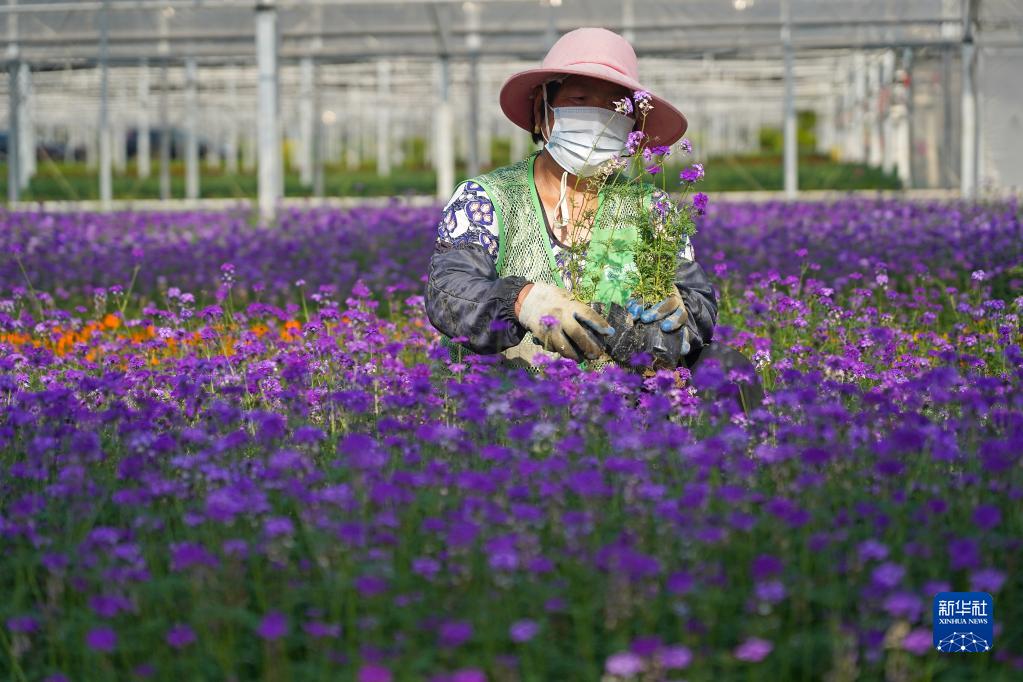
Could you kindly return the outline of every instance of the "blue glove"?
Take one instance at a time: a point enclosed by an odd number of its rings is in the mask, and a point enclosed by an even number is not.
[[[687,311],[680,295],[675,293],[657,303],[644,307],[641,302],[630,298],[626,303],[626,310],[633,316],[633,320],[639,320],[645,323],[651,323],[657,321],[661,321],[660,327],[663,332],[670,333],[677,331],[683,326],[687,317]]]

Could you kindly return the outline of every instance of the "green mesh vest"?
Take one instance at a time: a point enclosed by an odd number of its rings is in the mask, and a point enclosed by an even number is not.
[[[520,161],[470,178],[481,185],[493,203],[499,230],[499,251],[496,267],[499,277],[517,275],[533,282],[540,282],[566,288],[553,254],[533,176],[533,163],[540,150]],[[637,222],[646,219],[634,194],[629,199],[616,192],[614,186],[606,186],[600,193],[584,273],[585,278],[597,277],[595,300],[623,305],[631,294],[625,278],[635,269],[633,250],[638,236]],[[537,372],[532,359],[540,354],[554,360],[559,354],[547,351],[533,341],[533,335],[528,330],[520,343],[503,351],[502,355],[512,364]],[[584,368],[598,369],[613,363],[609,361],[579,363]],[[451,349],[453,358],[460,358],[463,347],[450,343],[445,336],[444,342]],[[653,186],[647,185],[644,200],[649,203]]]

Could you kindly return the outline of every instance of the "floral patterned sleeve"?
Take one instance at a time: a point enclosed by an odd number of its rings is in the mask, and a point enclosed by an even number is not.
[[[461,337],[459,343],[476,353],[496,353],[520,343],[526,332],[515,312],[515,303],[521,291],[528,283],[524,277],[516,275],[500,276],[495,268],[499,250],[499,234],[494,205],[478,182],[466,181],[459,185],[443,210],[438,226],[434,252],[431,257],[425,297],[426,313],[434,327],[452,341]]]
[[[499,233],[493,204],[480,184],[472,181],[467,181],[458,186],[443,211],[443,215],[438,226],[437,241],[452,245],[465,245],[470,244],[482,246],[496,266],[499,249]]]

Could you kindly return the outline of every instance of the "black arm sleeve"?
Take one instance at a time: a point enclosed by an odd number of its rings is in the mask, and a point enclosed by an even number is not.
[[[498,277],[493,261],[482,246],[474,244],[453,245],[438,241],[431,259],[425,297],[425,309],[430,322],[442,333],[451,338],[462,336],[469,338],[463,345],[475,353],[492,354],[519,344],[527,331],[518,321],[514,311],[514,304],[521,290],[529,281],[519,276]]]
[[[703,268],[694,260],[680,259],[676,275],[676,284],[688,312],[685,325],[689,328],[691,345],[694,351],[706,345],[712,340],[714,328],[718,315],[718,308],[715,293],[708,277]]]

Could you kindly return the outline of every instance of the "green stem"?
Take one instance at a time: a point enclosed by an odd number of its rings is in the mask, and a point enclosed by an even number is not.
[[[125,309],[136,280],[136,278],[141,266],[136,264],[133,270],[132,278],[128,289],[123,298],[119,311],[122,320],[124,316],[124,309]]]

